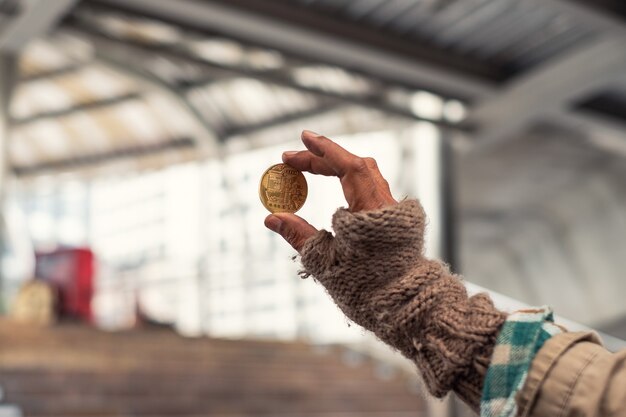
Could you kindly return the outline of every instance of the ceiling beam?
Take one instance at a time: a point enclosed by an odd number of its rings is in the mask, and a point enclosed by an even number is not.
[[[497,89],[494,83],[478,79],[458,71],[453,71],[385,49],[358,42],[276,18],[213,1],[178,0],[174,2],[170,0],[99,0],[97,3],[118,7],[125,11],[130,9],[169,21],[175,21],[196,28],[203,28],[255,44],[259,44],[299,56],[305,55],[308,59],[318,62],[323,62],[358,71],[383,80],[392,80],[398,83],[419,88],[429,87],[435,91],[452,96],[471,100],[485,98],[491,95]]]
[[[593,112],[578,109],[570,112],[556,112],[549,115],[550,119],[555,123],[565,127],[569,130],[585,136],[588,142],[596,148],[626,157],[626,122],[622,122],[615,118],[609,117]]]
[[[499,95],[476,106],[470,113],[468,122],[479,128],[474,141],[473,152],[506,141],[536,122],[543,119],[552,112],[567,109],[575,102],[596,91],[618,82],[626,73],[626,50],[623,37],[601,37],[600,39],[588,42],[570,53],[557,57],[519,77],[507,86]]]
[[[24,83],[42,80],[49,80],[53,78],[62,77],[75,74],[81,71],[87,67],[89,63],[85,63],[81,64],[74,64],[67,66],[50,70],[46,70],[41,72],[34,73],[29,75],[23,75],[17,80],[21,83]]]
[[[579,109],[568,112],[564,112],[561,114],[555,114],[554,117],[558,120],[580,128],[587,128],[591,130],[595,130],[599,132],[608,133],[622,137],[626,146],[626,120],[608,116],[597,112],[584,109]]]
[[[17,118],[12,120],[12,126],[18,126],[36,122],[40,120],[49,119],[57,119],[66,116],[85,111],[89,111],[114,106],[120,103],[140,99],[142,95],[137,92],[131,92],[125,94],[104,99],[88,102],[67,108],[34,114],[34,115],[22,118]]]
[[[335,111],[345,106],[345,104],[334,102],[326,102],[314,108],[293,113],[283,115],[275,118],[260,122],[247,124],[226,130],[222,134],[221,140],[224,141],[231,137],[237,136],[241,136],[261,130],[268,129],[299,121],[304,120]]]
[[[30,166],[17,166],[13,167],[14,173],[19,176],[28,176],[51,172],[58,172],[64,170],[78,169],[119,160],[138,158],[179,149],[194,148],[194,141],[188,138],[181,138],[148,145],[138,145],[90,155],[85,155],[59,160],[43,162]]]
[[[30,0],[23,2],[25,8],[20,14],[12,19],[10,25],[4,29],[0,35],[0,51],[11,53],[17,53],[29,42],[41,36],[54,27],[61,18],[73,7],[77,0]]]

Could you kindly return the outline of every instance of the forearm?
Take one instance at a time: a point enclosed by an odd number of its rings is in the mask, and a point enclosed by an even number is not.
[[[340,209],[333,218],[334,236],[323,230],[307,241],[301,253],[305,274],[311,274],[324,285],[337,304],[350,319],[375,333],[382,340],[416,363],[430,392],[440,398],[452,389],[477,411],[483,381],[498,331],[507,316],[496,309],[485,294],[469,297],[460,279],[449,272],[448,268],[440,262],[426,259],[422,253],[425,216],[418,202],[410,200],[378,210],[356,213]]]
[[[409,200],[397,204],[374,160],[353,155],[329,139],[305,130],[301,136],[307,151],[284,152],[282,161],[295,168],[312,173],[339,177],[349,209],[338,209],[333,218],[334,235],[325,231],[319,232],[305,220],[293,214],[275,213],[265,219],[266,226],[279,234],[302,255],[303,276],[314,275],[350,319],[375,333],[382,340],[400,351],[417,364],[431,393],[440,397],[453,389],[478,412],[478,407],[484,416],[510,417],[529,410],[537,415],[624,415],[624,355],[612,358],[593,347],[573,347],[555,363],[538,366],[551,350],[542,348],[547,341],[551,345],[571,336],[552,323],[553,318],[549,308],[532,309],[506,314],[496,309],[486,295],[468,296],[459,278],[450,273],[445,265],[425,258],[422,251],[425,216],[418,202]],[[545,374],[547,380],[537,383],[537,372]],[[572,404],[553,413],[553,406]],[[594,360],[601,356],[605,358],[601,363]],[[603,375],[598,375],[597,368],[605,371]],[[588,395],[593,395],[593,403],[587,400]]]

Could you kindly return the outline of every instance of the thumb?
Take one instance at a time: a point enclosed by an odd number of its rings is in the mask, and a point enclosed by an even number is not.
[[[306,240],[317,233],[317,229],[302,218],[296,215],[289,213],[277,213],[267,216],[264,223],[267,228],[279,234],[296,250],[300,252]]]

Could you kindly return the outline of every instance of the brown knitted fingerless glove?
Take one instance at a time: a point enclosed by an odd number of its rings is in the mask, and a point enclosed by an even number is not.
[[[469,297],[460,279],[452,274],[443,263],[425,258],[422,253],[425,216],[420,204],[413,200],[406,200],[396,205],[373,211],[353,213],[345,209],[339,209],[333,217],[334,236],[323,229],[308,240],[302,250],[303,276],[312,275],[321,283],[348,318],[374,333],[382,340],[416,363],[430,392],[438,398],[453,390],[474,409],[478,411],[483,381],[498,331],[507,315],[496,309],[486,293]]]

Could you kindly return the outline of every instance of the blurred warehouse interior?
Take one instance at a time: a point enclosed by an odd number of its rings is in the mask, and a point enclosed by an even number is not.
[[[396,197],[420,196],[431,218],[428,251],[443,258],[469,282],[503,295],[504,307],[513,308],[506,297],[531,305],[551,305],[560,316],[612,335],[610,346],[621,347],[626,336],[626,280],[626,23],[626,5],[618,0],[179,0],[0,0],[0,136],[5,153],[0,174],[3,203],[1,302],[6,311],[23,283],[35,276],[35,255],[63,248],[90,248],[97,259],[92,303],[93,319],[103,329],[125,329],[136,323],[137,310],[156,322],[172,324],[183,334],[218,337],[304,340],[319,344],[344,343],[378,353],[383,348],[346,321],[312,280],[299,280],[291,248],[263,227],[264,210],[257,197],[259,175],[286,150],[300,149],[299,134],[303,128],[324,133],[357,154],[376,158]],[[344,202],[339,186],[331,180],[309,177],[309,200],[300,214],[318,227],[329,227],[331,213]]]

